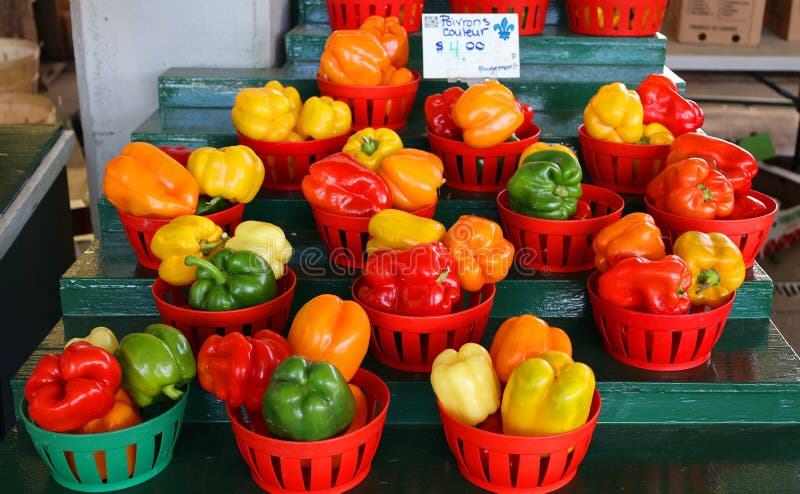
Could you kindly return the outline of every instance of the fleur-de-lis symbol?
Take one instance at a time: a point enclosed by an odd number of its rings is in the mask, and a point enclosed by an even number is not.
[[[509,24],[508,20],[504,17],[501,22],[493,26],[493,30],[498,31],[499,38],[502,40],[508,40],[512,31],[513,31],[515,27],[513,24]]]

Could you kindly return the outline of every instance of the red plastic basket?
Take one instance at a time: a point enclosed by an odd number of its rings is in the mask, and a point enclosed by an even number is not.
[[[582,200],[588,202],[592,211],[592,218],[580,220],[551,220],[535,218],[516,213],[509,208],[507,190],[502,190],[496,198],[502,227],[506,237],[516,248],[516,260],[522,267],[548,272],[574,272],[594,269],[592,242],[595,235],[606,226],[621,218],[625,201],[617,194],[605,188],[582,183]]]
[[[645,203],[647,211],[653,218],[664,236],[673,242],[683,233],[687,231],[698,231],[706,233],[716,232],[725,234],[738,246],[742,253],[746,268],[750,268],[755,262],[756,257],[765,243],[779,206],[776,201],[765,194],[751,190],[748,194],[763,202],[769,211],[760,217],[733,220],[719,219],[707,220],[684,217],[658,209],[645,198]]]
[[[517,13],[519,18],[519,36],[540,34],[544,29],[548,8],[549,0],[450,0],[450,12],[461,14],[466,13]]]
[[[270,142],[255,140],[243,135],[237,131],[238,140],[240,144],[250,147],[261,159],[265,168],[265,174],[262,187],[267,189],[282,190],[300,190],[302,178],[308,174],[309,165],[341,150],[349,138],[349,133],[327,139],[311,140],[300,142]]]
[[[479,192],[496,192],[502,190],[517,168],[519,157],[526,148],[539,140],[540,128],[534,124],[533,134],[519,141],[505,142],[489,148],[478,149],[467,146],[464,142],[445,138],[434,134],[430,128],[426,129],[431,151],[440,157],[444,165],[444,175],[447,181],[447,185],[456,189]],[[479,167],[479,160],[483,161],[482,168]]]
[[[241,332],[248,336],[257,331],[266,328],[282,334],[285,327],[294,295],[297,279],[293,271],[287,267],[284,276],[278,280],[278,295],[274,299],[259,305],[242,309],[218,312],[197,310],[190,308],[186,299],[185,288],[173,286],[157,277],[151,289],[162,322],[178,329],[186,336],[195,354],[207,337],[213,334],[223,335],[233,332]]]
[[[557,435],[537,437],[512,436],[468,426],[450,417],[437,401],[447,443],[456,460],[461,474],[470,482],[483,489],[498,493],[540,493],[551,492],[564,486],[572,480],[589,447],[598,419],[601,407],[601,398],[599,392],[595,390],[587,422],[575,430]]]
[[[570,31],[585,35],[626,37],[655,35],[660,28],[667,6],[668,0],[567,0],[566,5]]]
[[[588,135],[583,124],[578,130],[583,159],[593,184],[605,187],[619,193],[638,194],[643,194],[648,183],[665,165],[670,146],[666,145],[633,144],[615,143],[595,139]]]
[[[368,227],[371,217],[357,217],[328,212],[312,206],[312,213],[315,219],[317,229],[328,251],[329,258],[339,266],[357,268],[362,268],[366,254],[366,244],[369,239]],[[436,203],[427,207],[411,212],[419,217],[433,218],[436,207]]]
[[[157,219],[134,216],[117,209],[118,214],[127,238],[137,257],[137,261],[143,266],[150,269],[158,269],[161,260],[153,254],[150,248],[151,241],[157,230],[171,221],[171,219]],[[231,208],[206,216],[232,237],[236,227],[241,223],[245,204],[239,203]]]
[[[430,372],[432,364],[437,355],[447,348],[457,349],[466,342],[479,342],[485,330],[497,288],[492,284],[485,285],[479,292],[462,292],[463,308],[457,312],[441,316],[417,317],[393,314],[374,309],[360,302],[356,294],[364,280],[360,277],[355,280],[351,292],[353,299],[360,304],[368,315],[372,328],[372,336],[370,340],[370,350],[374,357],[384,365],[404,371],[419,372]]]
[[[418,72],[413,71],[415,79],[407,83],[388,86],[353,86],[334,83],[317,77],[318,85],[321,95],[345,102],[351,108],[352,116],[351,130],[355,131],[368,127],[398,129],[405,126],[412,110],[419,86],[420,76]]]
[[[692,309],[691,313],[680,315],[649,314],[620,307],[603,300],[597,293],[597,287],[599,272],[595,272],[588,278],[587,287],[595,321],[603,339],[606,351],[614,358],[625,364],[643,369],[659,371],[674,371],[694,368],[708,361],[713,347],[720,337],[735,299],[735,295],[725,304],[709,311],[704,308]]]
[[[409,32],[418,31],[421,26],[421,21],[424,5],[424,0],[327,0],[327,6],[330,24],[333,30],[348,29],[358,29],[366,18],[373,15],[384,17],[394,16],[399,18],[401,25]]]
[[[226,408],[240,453],[250,469],[253,480],[263,489],[269,492],[292,493],[312,492],[320,494],[339,493],[353,488],[363,480],[368,474],[382,434],[390,398],[389,388],[379,377],[363,369],[359,369],[351,381],[363,391],[367,401],[369,420],[365,426],[347,434],[326,440],[309,442],[291,441],[270,437],[261,415],[250,412],[246,417],[241,409]]]

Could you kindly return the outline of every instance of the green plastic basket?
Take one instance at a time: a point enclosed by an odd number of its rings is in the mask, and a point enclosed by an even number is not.
[[[96,434],[70,434],[49,432],[39,427],[29,417],[25,398],[20,403],[20,415],[36,449],[56,482],[69,489],[86,492],[106,492],[127,488],[141,483],[160,473],[171,462],[174,447],[181,428],[189,392],[188,387],[181,398],[171,406],[164,404],[148,407],[155,410],[144,410],[144,422],[136,426],[116,431]],[[103,481],[98,471],[94,453],[104,451],[106,458],[107,480]],[[136,457],[133,475],[129,477],[126,447],[130,445],[136,445]],[[77,477],[71,469],[66,456],[67,451],[73,454]],[[151,412],[154,416],[148,419]]]

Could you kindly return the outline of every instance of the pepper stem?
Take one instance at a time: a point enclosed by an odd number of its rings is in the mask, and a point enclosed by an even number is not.
[[[715,270],[711,269],[707,269],[702,271],[698,274],[697,279],[698,287],[695,293],[699,294],[705,289],[714,287],[719,285],[721,281],[719,274]]]
[[[174,384],[170,384],[162,388],[162,393],[168,397],[173,400],[177,400],[183,395],[183,391],[176,388]]]
[[[361,151],[370,156],[376,152],[379,146],[379,141],[369,136],[362,136],[362,140]]]
[[[441,283],[446,279],[450,272],[450,268],[446,268],[438,277],[435,281],[437,283]]]
[[[209,261],[196,256],[186,256],[184,263],[187,266],[194,266],[201,267],[207,270],[214,279],[217,284],[224,284],[227,280],[227,275],[212,263]]]
[[[222,196],[216,196],[208,201],[202,204],[198,204],[196,210],[196,214],[202,215],[203,214],[211,209],[223,200]]]
[[[569,193],[568,193],[567,189],[563,186],[559,185],[553,190],[553,194],[559,197],[567,197]]]
[[[704,199],[704,203],[710,201],[713,197],[713,195],[711,191],[706,185],[702,184],[698,184],[698,188],[702,191]]]
[[[201,239],[199,243],[201,252],[206,256],[217,247],[225,243],[225,242],[229,237],[227,233],[223,233],[219,241],[213,242],[209,242],[205,239]]]

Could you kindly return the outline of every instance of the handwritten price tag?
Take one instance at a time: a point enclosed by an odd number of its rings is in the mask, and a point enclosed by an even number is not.
[[[519,47],[519,19],[517,14],[423,14],[422,44],[423,48],[423,74],[425,78],[470,79],[497,78],[520,78]]]

